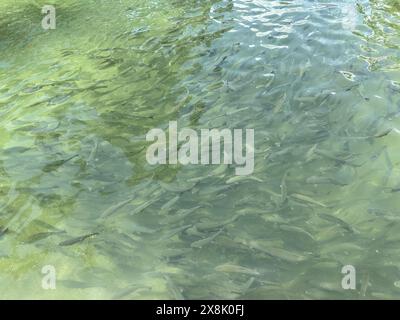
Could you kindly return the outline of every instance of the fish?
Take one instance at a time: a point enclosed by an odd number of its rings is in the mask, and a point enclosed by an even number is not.
[[[224,174],[228,168],[228,165],[224,164],[222,164],[220,165],[213,170],[211,172],[208,176],[218,176]]]
[[[273,112],[274,114],[278,113],[282,111],[284,105],[285,105],[287,98],[287,96],[285,92],[283,95],[274,106]]]
[[[158,231],[156,229],[152,229],[144,226],[133,223],[131,223],[130,225],[129,223],[129,228],[132,232],[142,234],[153,234]]]
[[[56,232],[65,232],[65,231],[55,227],[41,220],[37,219],[33,220],[32,223],[36,224],[38,226],[47,230],[50,230]]]
[[[317,184],[315,185],[324,184],[331,184],[341,186],[345,186],[349,184],[347,183],[341,182],[329,177],[321,176],[312,176],[306,179],[306,181],[307,184]]]
[[[312,160],[313,158],[313,156],[317,147],[317,144],[316,144],[312,146],[307,152],[305,156],[305,161],[308,162]]]
[[[230,184],[239,182],[249,180],[251,180],[259,182],[263,182],[264,181],[256,177],[250,176],[235,176],[233,177],[232,177],[226,181],[226,184]]]
[[[170,224],[183,220],[184,218],[192,213],[198,209],[202,207],[200,206],[196,206],[196,207],[188,209],[181,209],[176,212],[176,214],[167,216],[166,218],[162,220],[162,224]]]
[[[223,264],[216,267],[215,266],[215,271],[219,272],[230,273],[239,273],[256,276],[260,275],[260,273],[258,271],[254,270],[244,267],[238,265],[230,264]]]
[[[183,293],[183,289],[180,288],[176,286],[168,275],[163,275],[163,276],[166,281],[166,285],[169,291],[173,296],[173,299],[176,300],[185,300],[185,298],[182,293]]]
[[[386,147],[383,151],[387,168],[387,170],[385,175],[383,178],[383,185],[385,186],[387,185],[393,170],[393,165],[388,152]]]
[[[232,223],[238,219],[239,217],[243,215],[242,213],[238,213],[231,218],[225,221],[219,222],[202,222],[195,224],[196,229],[201,232],[211,231],[212,230],[219,229],[222,227],[227,225],[228,224]]]
[[[267,188],[263,188],[263,190],[275,197],[277,197],[281,198],[281,194],[279,194]]]
[[[205,237],[206,235],[205,233],[198,230],[196,226],[194,226],[192,227],[187,230],[186,231],[187,234],[191,236],[201,237]],[[216,229],[211,229],[214,230]]]
[[[130,211],[130,215],[134,215],[139,213],[141,212],[151,205],[155,202],[158,201],[158,198],[155,197],[154,199],[151,199],[145,202],[137,207],[131,212]]]
[[[395,222],[400,221],[400,213],[398,212],[387,211],[379,209],[374,208],[370,208],[369,207],[368,212],[386,220],[391,222]]]
[[[320,254],[323,255],[327,255],[335,253],[352,252],[357,252],[362,253],[365,249],[362,247],[354,243],[348,242],[350,243],[342,242],[341,242],[336,244],[332,244],[328,246],[321,247]]]
[[[214,72],[217,72],[221,70],[222,69],[222,65],[228,57],[229,56],[224,56],[221,60],[214,68]]]
[[[0,239],[2,237],[9,231],[8,228],[4,228],[0,227]]]
[[[110,216],[123,207],[135,199],[136,198],[132,197],[130,198],[112,206],[107,209],[102,213],[100,217],[104,219]]]
[[[295,198],[293,199],[299,200],[313,204],[326,208],[328,207],[328,206],[316,200],[315,200],[308,196],[300,194],[294,193],[293,193],[289,195],[291,196],[289,197]]]
[[[340,163],[355,167],[360,167],[365,163],[359,164],[355,164],[350,161],[349,160],[344,158],[340,158],[330,154],[326,151],[322,150],[315,150],[314,153],[327,158],[331,160],[336,161]]]
[[[212,242],[216,237],[222,233],[223,229],[222,229],[218,231],[218,232],[207,238],[196,241],[191,244],[191,247],[194,248],[201,248],[206,245]]]
[[[315,241],[315,239],[312,234],[311,234],[307,231],[299,227],[282,224],[282,225],[279,226],[280,229],[284,231],[293,232],[304,235],[305,236],[314,241]]]
[[[336,282],[314,281],[316,280],[311,279],[313,280],[308,280],[307,282],[309,286],[318,288],[320,290],[328,292],[335,292],[339,293],[343,290],[340,285]]]
[[[309,58],[307,62],[308,63],[302,64],[300,65],[299,70],[299,77],[301,80],[304,76],[306,72],[306,70],[310,68],[311,67],[311,63]]]
[[[56,170],[63,165],[69,161],[79,156],[80,155],[76,154],[66,159],[59,160],[52,162],[48,164],[43,167],[42,171],[48,173],[52,172]]]
[[[250,289],[253,284],[255,280],[255,279],[256,278],[252,277],[242,285],[240,287],[240,291],[241,295],[246,294],[249,289]]]
[[[339,218],[334,215],[319,213],[319,216],[324,219],[331,222],[339,225],[344,229],[354,234],[355,230],[353,227],[343,220]],[[335,214],[336,214],[341,210],[339,210],[334,213]]]
[[[284,249],[271,247],[271,248],[266,249],[262,249],[263,252],[275,258],[288,262],[296,262],[294,263],[301,262],[307,260],[307,257],[303,255],[285,250]]]
[[[187,254],[193,250],[187,248],[183,248],[181,249],[167,249],[162,251],[161,254],[162,257],[168,259],[175,259]]]
[[[42,240],[51,236],[61,234],[66,232],[64,231],[51,231],[49,232],[45,232],[37,233],[29,237],[24,243],[28,243],[27,244],[36,242]]]
[[[393,128],[389,128],[384,131],[380,133],[373,136],[375,138],[381,138],[387,136],[388,134],[392,132]]]
[[[175,203],[179,200],[180,196],[178,195],[171,199],[163,205],[160,209],[160,213],[165,214],[169,212],[172,208]]]
[[[281,200],[282,204],[286,202],[287,198],[287,190],[286,179],[288,171],[285,171],[285,172],[282,178],[280,186],[281,192]]]
[[[92,233],[85,235],[74,238],[73,238],[63,241],[59,243],[59,246],[70,246],[81,242],[88,238],[94,237],[95,236],[99,234],[100,233]]]
[[[306,179],[306,183],[311,184],[333,184],[333,180],[331,178],[327,177],[316,176],[312,176]]]
[[[205,197],[211,197],[211,196],[215,198],[216,195],[221,192],[229,190],[234,187],[231,185],[227,184],[229,185],[216,185],[214,186],[210,185],[206,188],[201,188],[199,192],[198,191],[199,196]]]
[[[206,105],[202,102],[198,102],[194,105],[192,113],[190,115],[190,126],[194,126],[199,124],[197,123],[204,113],[206,109]]]
[[[393,130],[395,133],[396,129],[394,128],[390,128],[374,135],[360,136],[337,136],[337,137],[346,139],[347,140],[357,140],[374,139],[382,138],[384,137],[391,133]]]
[[[235,114],[249,109],[249,107],[244,107],[242,108],[236,109],[232,111],[226,112],[226,116],[230,116]]]
[[[159,239],[163,241],[168,239],[171,238],[177,234],[186,230],[192,227],[192,224],[188,224],[190,225],[186,225],[179,227],[178,227],[168,232],[163,236]]]
[[[367,290],[370,285],[369,279],[370,280],[369,272],[366,272],[363,277],[362,282],[361,290],[360,291],[360,295],[365,298]]]
[[[89,163],[93,161],[94,161],[98,151],[98,140],[95,140],[94,142],[94,146],[90,153],[90,154],[86,162]]]
[[[307,260],[307,256],[294,252],[288,251],[284,249],[272,246],[270,244],[260,241],[256,241],[253,240],[249,241],[245,241],[244,244],[245,244],[251,248],[266,254],[272,257],[277,258],[283,261],[294,263],[301,262]]]
[[[10,154],[11,155],[18,153],[23,153],[28,151],[32,149],[20,146],[15,146],[17,147],[12,147],[5,149],[2,150],[2,153],[6,155]]]
[[[165,183],[161,181],[159,181],[160,186],[165,190],[171,192],[180,193],[191,190],[197,183],[196,182],[194,183],[185,184],[181,186],[173,186],[175,185]]]
[[[151,289],[151,287],[147,286],[132,286],[118,291],[117,293],[113,295],[111,299],[115,300],[119,300],[129,295],[129,296],[136,295],[144,291],[150,291]]]
[[[129,235],[125,233],[121,232],[119,232],[116,236],[115,234],[115,238],[118,239],[118,243],[121,244],[125,245],[127,247],[136,247],[138,241],[141,241],[142,239],[141,237],[131,234]]]

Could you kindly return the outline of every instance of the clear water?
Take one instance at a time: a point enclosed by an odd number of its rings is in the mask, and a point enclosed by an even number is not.
[[[399,134],[400,70],[400,6],[396,0],[325,1],[299,0],[289,1],[263,0],[203,1],[75,0],[1,0],[0,9],[0,222],[3,231],[0,240],[0,277],[0,298],[211,299],[269,299],[400,298],[400,284]],[[251,178],[234,181],[234,166],[149,166],[146,161],[146,133],[153,128],[166,128],[169,121],[178,121],[179,127],[204,128],[255,128],[255,169]],[[41,7],[53,3],[57,10],[57,30],[44,31],[41,27]],[[57,290],[42,289],[42,267],[54,265],[57,276]],[[353,265],[357,273],[355,290],[342,290],[342,266]],[[133,199],[102,220],[103,212],[128,199]],[[211,237],[222,230],[214,239],[199,246],[197,241]],[[93,236],[75,242],[69,240],[96,232]]]

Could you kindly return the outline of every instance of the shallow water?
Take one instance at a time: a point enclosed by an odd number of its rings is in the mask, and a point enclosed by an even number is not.
[[[56,1],[2,0],[0,6],[0,222],[2,232],[0,238],[0,286],[0,298],[211,299],[330,298],[400,298],[400,235],[399,183],[400,7],[395,0],[356,1],[274,1],[260,0],[208,1],[70,0]],[[235,181],[234,165],[150,166],[146,161],[146,133],[153,128],[168,128],[168,121],[178,121],[179,127],[202,128],[251,128],[255,130],[255,168],[252,177]],[[57,29],[45,31],[41,28],[41,6],[51,3],[57,7]],[[356,290],[343,290],[341,268],[352,264],[356,270]],[[42,289],[42,267],[54,266],[57,276],[57,290]],[[222,230],[215,238],[200,246],[198,240],[211,238]],[[73,239],[95,233],[90,238]]]

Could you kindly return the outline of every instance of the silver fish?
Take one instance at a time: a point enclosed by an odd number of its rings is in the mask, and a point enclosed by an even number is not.
[[[176,212],[176,214],[170,215],[163,219],[161,223],[164,224],[170,224],[175,223],[179,221],[181,221],[187,216],[191,214],[198,209],[202,207],[200,206],[196,206],[196,207],[188,209],[181,209]]]
[[[239,273],[257,276],[257,275],[261,275],[260,274],[258,271],[254,270],[244,267],[238,265],[230,264],[223,264],[216,267],[215,266],[215,270],[219,272],[230,273]]]
[[[193,242],[191,245],[192,248],[201,248],[206,245],[212,242],[216,237],[222,233],[223,229],[222,229],[218,231],[218,232],[211,236],[205,239],[203,239]]]
[[[90,238],[99,234],[100,233],[93,233],[85,235],[70,239],[64,241],[59,243],[60,246],[70,246],[81,242],[88,238]]]
[[[129,203],[135,199],[135,197],[132,197],[119,203],[110,207],[103,212],[100,217],[104,219],[110,216],[120,209],[125,206]]]

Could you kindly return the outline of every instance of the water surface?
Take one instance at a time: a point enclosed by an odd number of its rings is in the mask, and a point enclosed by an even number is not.
[[[249,299],[398,298],[400,293],[399,121],[400,73],[400,7],[397,1],[238,0],[222,1],[113,0],[61,1],[2,0],[0,7],[0,223],[2,232],[0,238],[0,286],[0,298],[169,299]],[[255,130],[255,169],[252,177],[236,180],[234,165],[149,166],[146,161],[146,133],[153,128],[168,128],[168,121],[178,121],[179,127],[201,128],[251,128]],[[44,31],[41,27],[41,7],[47,3],[57,6],[57,30]],[[357,271],[356,290],[342,290],[342,266],[353,265]],[[45,264],[57,268],[57,290],[44,290],[41,284]],[[75,243],[70,239],[96,233]],[[197,242],[218,234],[212,242]],[[109,208],[133,199],[115,210]]]

